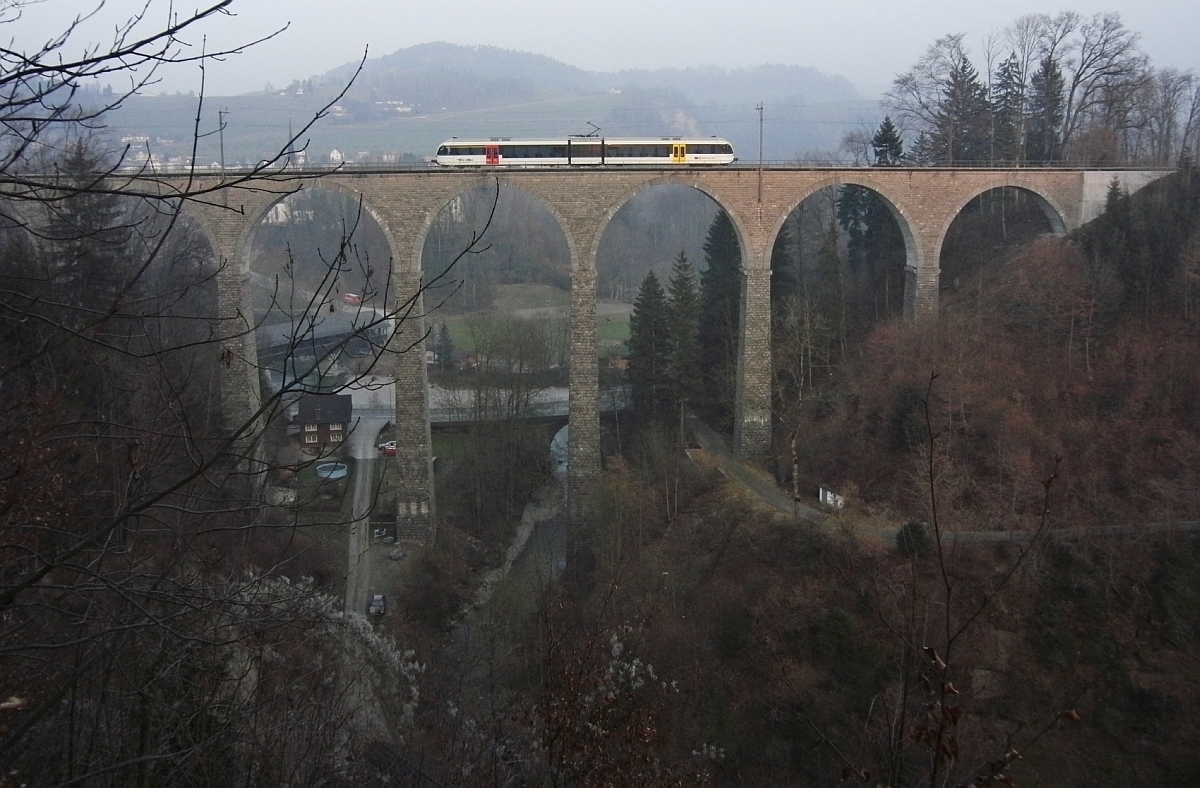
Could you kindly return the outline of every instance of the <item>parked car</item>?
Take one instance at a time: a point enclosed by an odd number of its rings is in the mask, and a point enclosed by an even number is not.
[[[386,612],[386,596],[383,594],[373,594],[368,606],[367,613],[369,618],[380,618],[384,616]]]
[[[362,303],[362,299],[360,295],[352,293],[344,293],[341,298],[344,303],[350,305],[359,305]]]
[[[377,445],[379,452],[386,456],[396,456],[397,450],[396,440],[392,440]]]

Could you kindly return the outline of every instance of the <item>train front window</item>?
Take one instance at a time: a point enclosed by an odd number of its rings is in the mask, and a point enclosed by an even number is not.
[[[448,147],[443,145],[439,147],[436,155],[441,156],[445,156],[449,154],[449,150]]]

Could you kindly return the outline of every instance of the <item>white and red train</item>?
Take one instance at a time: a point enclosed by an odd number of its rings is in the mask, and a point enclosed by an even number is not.
[[[732,145],[726,140],[715,137],[700,139],[673,137],[637,138],[571,137],[554,139],[520,139],[496,138],[485,140],[449,139],[439,146],[434,161],[438,165],[452,167],[490,167],[628,166],[632,165],[655,166],[687,165],[696,166],[728,165],[737,160]]]

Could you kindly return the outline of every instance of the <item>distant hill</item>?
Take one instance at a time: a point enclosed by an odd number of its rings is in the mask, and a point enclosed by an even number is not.
[[[843,77],[827,75],[812,67],[767,65],[731,70],[713,66],[608,72],[589,72],[545,56],[488,46],[462,46],[438,42],[417,45],[366,62],[362,75],[353,92],[357,94],[387,83],[390,78],[401,86],[417,74],[442,74],[451,82],[466,73],[490,82],[520,82],[533,90],[560,92],[586,92],[612,89],[670,90],[680,93],[699,103],[768,100],[801,96],[810,103],[857,101],[861,99],[853,84]],[[358,64],[350,63],[311,79],[315,82],[340,88],[352,75]]]
[[[758,101],[765,101],[764,154],[768,160],[792,160],[804,152],[836,150],[843,132],[876,124],[880,112],[874,102],[864,101],[847,79],[808,67],[769,65],[730,70],[712,66],[593,73],[541,55],[490,47],[428,42],[367,61],[352,86],[324,120],[305,137],[310,161],[326,161],[334,148],[362,163],[393,161],[405,153],[427,157],[441,140],[454,136],[535,136],[586,133],[594,123],[607,135],[714,135],[729,138],[744,159],[758,158]],[[199,129],[209,133],[217,128],[217,108],[227,109],[224,146],[227,163],[251,162],[275,153],[271,146],[341,92],[358,66],[349,64],[268,91],[207,100]],[[195,99],[179,95],[135,97],[109,119],[109,128],[116,138],[149,139],[152,151],[162,157],[187,156],[195,115]],[[219,156],[218,134],[201,139],[197,160],[216,161]]]
[[[532,88],[569,92],[585,92],[600,89],[596,75],[545,56],[488,46],[463,46],[439,42],[412,46],[366,62],[363,75],[374,79],[389,74],[396,76],[420,73],[471,74],[493,80],[510,80],[526,84]],[[343,86],[358,65],[351,62],[313,79]]]

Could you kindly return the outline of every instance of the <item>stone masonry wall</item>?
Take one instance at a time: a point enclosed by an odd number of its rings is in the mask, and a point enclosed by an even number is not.
[[[772,390],[770,270],[766,268],[752,268],[744,270],[743,293],[740,315],[741,331],[738,359],[735,422],[735,445],[739,456],[749,459],[762,457],[770,451],[772,430],[771,407]]]

